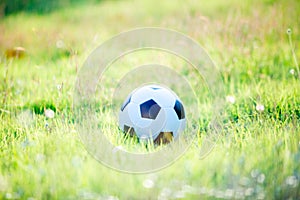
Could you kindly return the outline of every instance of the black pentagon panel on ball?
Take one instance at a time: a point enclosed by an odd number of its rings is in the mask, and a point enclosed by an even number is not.
[[[162,89],[158,87],[151,87],[151,89],[156,90]]]
[[[140,105],[140,110],[142,118],[155,119],[157,116],[161,108],[155,101],[151,99],[152,100],[149,100],[141,104]]]
[[[154,144],[158,144],[158,145],[162,144],[166,144],[171,142],[173,139],[173,132],[160,132],[160,133],[154,141]]]
[[[185,117],[185,113],[184,108],[181,102],[177,100],[176,100],[175,104],[174,109],[179,119],[180,121],[180,119],[184,119]]]
[[[123,111],[128,104],[130,103],[131,99],[131,95],[129,95],[122,105],[121,107],[121,111]]]
[[[129,136],[134,136],[135,135],[135,131],[134,128],[126,125],[124,125],[124,131],[125,133],[131,135]]]

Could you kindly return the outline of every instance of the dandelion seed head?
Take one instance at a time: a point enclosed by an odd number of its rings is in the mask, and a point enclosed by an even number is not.
[[[149,179],[145,179],[143,182],[143,187],[148,188],[149,188],[149,189],[154,187],[155,184],[153,180]]]
[[[253,169],[251,172],[251,176],[252,178],[256,178],[260,173],[261,172],[257,169]]]
[[[293,75],[295,74],[295,70],[294,69],[290,69],[289,73]]]
[[[245,196],[252,196],[254,193],[254,188],[247,188],[245,191]]]
[[[234,104],[235,102],[235,97],[230,95],[228,96],[226,96],[226,101],[229,103]]]
[[[249,178],[245,177],[242,177],[239,181],[240,185],[245,186],[249,185],[250,181]]]
[[[257,196],[257,200],[258,199],[260,200],[265,199],[265,193],[264,192],[260,192]]]
[[[265,175],[264,174],[260,174],[257,178],[257,182],[259,183],[263,183],[265,179]]]
[[[264,109],[264,105],[260,104],[257,104],[256,106],[256,110],[260,112],[264,111],[265,107]]]
[[[62,89],[62,85],[61,84],[57,84],[56,88],[57,86],[57,90],[61,90]]]
[[[64,48],[65,45],[63,41],[62,40],[58,40],[56,43],[56,47],[59,49]]]
[[[6,199],[12,199],[13,195],[10,193],[6,193],[5,196]]]
[[[46,109],[44,113],[46,117],[51,119],[52,117],[53,119],[55,114],[54,111],[50,109]]]
[[[297,187],[299,182],[296,176],[290,176],[288,177],[287,177],[285,181],[286,185],[290,186],[294,188]]]
[[[287,34],[290,35],[292,34],[292,31],[289,27],[287,30]]]

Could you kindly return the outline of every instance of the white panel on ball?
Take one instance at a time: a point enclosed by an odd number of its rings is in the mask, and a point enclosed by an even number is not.
[[[153,92],[151,88],[149,87],[144,86],[144,87],[139,88],[133,91],[132,94],[131,101],[136,103],[139,104],[140,104],[150,99],[151,99],[151,95],[148,94],[151,94]]]
[[[169,108],[173,106],[174,106],[176,99],[174,95],[168,90],[164,88],[157,90],[153,93],[154,98],[160,106],[165,108]]]

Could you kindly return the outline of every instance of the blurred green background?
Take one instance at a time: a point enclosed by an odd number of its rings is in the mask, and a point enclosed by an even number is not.
[[[300,80],[298,61],[300,57],[300,1],[296,0],[209,0],[164,1],[142,0],[102,1],[56,1],[8,1],[1,1],[0,36],[0,199],[198,199],[299,199],[300,195]],[[184,155],[172,165],[155,173],[135,175],[122,173],[101,165],[85,149],[80,140],[73,120],[72,103],[74,84],[78,73],[87,56],[100,44],[120,32],[145,26],[169,28],[188,35],[202,45],[216,65],[222,78],[226,95],[224,128],[214,149],[205,159],[199,159],[202,142],[205,137],[208,124],[207,120],[199,121],[200,129],[194,142]],[[188,68],[182,61],[158,52],[138,52],[114,64],[126,72],[133,66],[150,61],[169,66],[182,66],[178,73],[184,76],[193,84],[195,79],[192,69]],[[113,134],[116,126],[103,126],[106,133],[110,135],[114,144],[128,148],[132,147],[124,138]],[[209,111],[209,105],[201,103],[200,108],[203,112]],[[113,90],[113,85],[107,85],[104,89],[109,95]],[[105,96],[98,101],[105,105],[110,101]],[[106,80],[115,83],[119,82],[108,76]],[[113,120],[108,117],[103,123],[109,123]],[[133,152],[139,145],[134,143]],[[201,99],[207,96],[204,92]]]
[[[38,14],[48,13],[54,10],[65,7],[70,6],[77,5],[85,3],[96,3],[102,1],[100,0],[1,0],[0,3],[0,16],[6,16],[15,13],[19,12],[40,13]]]

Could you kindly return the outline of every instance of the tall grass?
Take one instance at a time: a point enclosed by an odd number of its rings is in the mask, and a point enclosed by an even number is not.
[[[94,5],[84,5],[70,9],[56,10],[46,15],[35,15],[24,13],[8,16],[0,21],[0,49],[1,53],[0,66],[0,199],[173,199],[177,198],[198,199],[300,199],[300,131],[299,127],[300,115],[300,92],[299,81],[295,76],[298,66],[299,49],[297,45],[299,41],[299,24],[297,20],[300,6],[299,1],[239,1],[235,0],[225,1],[161,1],[158,5],[152,1],[107,1]],[[201,118],[197,138],[185,154],[170,166],[154,173],[137,175],[122,173],[105,166],[96,161],[85,149],[79,138],[73,117],[72,104],[74,84],[78,71],[85,59],[94,48],[113,35],[138,26],[160,26],[178,30],[194,38],[206,49],[216,64],[222,76],[226,93],[230,97],[224,106],[226,117],[223,128],[213,151],[203,159],[198,159],[202,144],[209,122]],[[180,60],[160,54],[154,54],[150,52],[147,58],[142,52],[115,63],[115,67],[121,67],[125,71],[150,59],[161,64],[179,66],[180,73],[186,76],[193,82],[192,72]],[[118,128],[111,126],[112,118],[108,117],[103,123],[109,125],[102,128],[115,146],[127,148],[132,151],[148,151],[134,139],[123,137],[122,132],[110,133]],[[6,58],[4,51],[16,46],[23,46],[26,50],[26,55],[23,59]],[[115,83],[113,77],[119,78],[117,68],[112,68],[106,77],[107,83]],[[209,105],[204,104],[200,106],[201,115],[209,111]],[[55,112],[54,117],[47,117],[44,109],[50,109]],[[114,89],[112,84],[106,84],[105,89],[108,94]],[[289,26],[294,34],[287,39],[286,31]],[[207,91],[203,89],[202,99],[206,99]],[[294,74],[290,72],[291,68],[295,69]],[[103,102],[109,102],[104,96]]]

